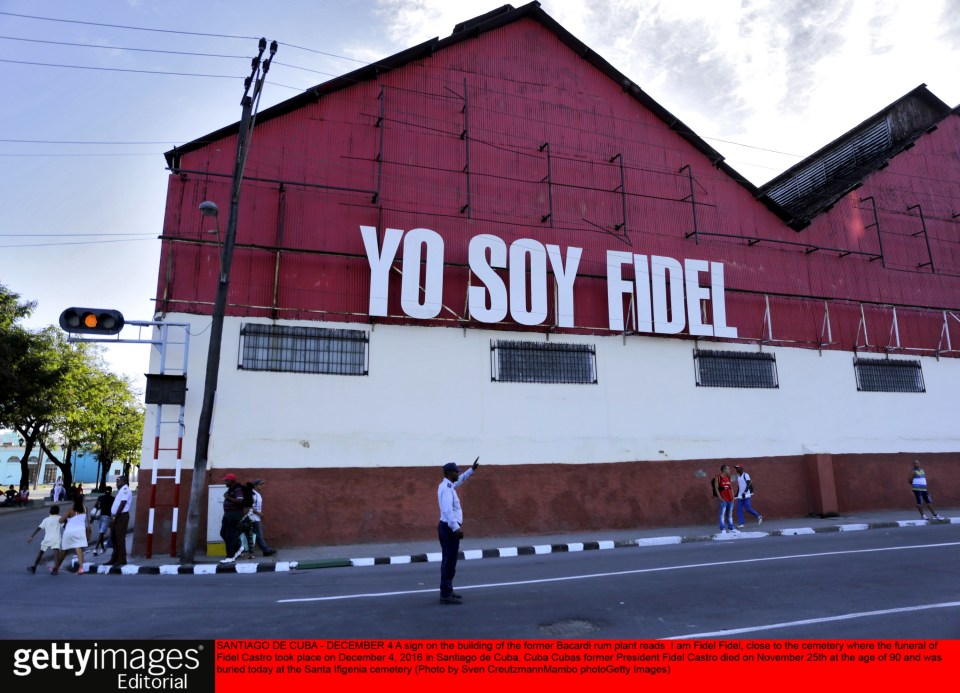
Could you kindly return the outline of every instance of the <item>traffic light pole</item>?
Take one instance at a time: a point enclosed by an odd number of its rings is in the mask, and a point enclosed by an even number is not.
[[[199,541],[200,514],[205,489],[211,427],[219,373],[223,327],[226,309],[232,261],[236,237],[240,191],[249,142],[253,128],[253,104],[258,101],[264,78],[277,48],[276,40],[271,45],[270,56],[263,64],[263,73],[257,76],[261,66],[260,59],[266,46],[266,39],[260,39],[260,54],[253,59],[252,74],[245,82],[246,88],[241,104],[242,110],[233,175],[228,222],[221,260],[222,266],[213,310],[202,403],[197,431],[194,467],[180,559],[180,564],[193,564]]]

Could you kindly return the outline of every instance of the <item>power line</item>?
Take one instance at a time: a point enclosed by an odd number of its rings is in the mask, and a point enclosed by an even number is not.
[[[0,248],[8,249],[13,248],[44,247],[51,247],[73,245],[88,245],[108,243],[118,243],[135,241],[140,242],[147,240],[153,240],[157,239],[155,235],[152,235],[152,238],[137,238],[109,240],[87,241],[65,242],[59,243],[55,242],[51,243],[33,243],[0,245]]]
[[[0,14],[38,20],[91,25],[134,30],[227,38],[247,39],[256,37],[249,37],[158,29],[125,25],[118,25],[43,17],[4,12]],[[173,51],[112,46],[27,39],[0,35],[0,39],[27,41],[80,47],[101,48],[198,56],[204,57],[246,58],[242,56]],[[114,71],[140,72],[148,74],[161,74],[177,76],[195,76],[217,78],[235,78],[231,76],[127,69],[25,62],[21,62],[25,64],[83,69]],[[742,147],[797,158],[804,158],[799,155],[713,137],[702,138]],[[364,64],[362,60],[292,44],[281,44],[289,47],[313,53]],[[339,77],[340,75],[284,63],[277,62],[281,66],[331,77]],[[301,91],[305,89],[282,84],[274,84],[278,87]],[[16,63],[22,61],[6,60],[0,61]]]
[[[47,63],[6,59],[0,59],[0,62],[40,66],[95,70],[100,71],[123,72],[166,75],[215,78],[238,79],[237,75],[221,75],[179,72],[161,71],[126,68],[116,68],[89,66]]]
[[[41,140],[0,138],[0,142],[13,143],[46,144],[68,144],[91,145],[169,145],[169,141],[103,141],[59,140]]]
[[[14,13],[0,11],[0,15],[44,21],[75,24],[142,31],[175,34],[210,37],[237,39],[248,40],[248,39],[259,40],[260,37],[184,31],[141,27],[75,20],[71,20]]]
[[[0,233],[0,237],[30,237],[34,238],[41,237],[66,237],[89,236],[144,236],[155,237],[155,234],[149,233],[119,232],[121,233],[54,233],[48,234],[26,233]]]
[[[208,33],[151,28],[126,25],[120,25],[45,17],[7,12],[0,12],[0,15],[4,15],[43,21],[48,21],[133,30],[199,36],[236,39],[249,40],[247,39],[259,40],[259,37]],[[280,43],[287,47],[367,65],[366,61],[309,48],[292,44]],[[83,44],[64,44],[68,45],[85,45]],[[143,49],[129,49],[133,50],[145,50]],[[229,56],[216,56],[220,58]],[[19,40],[30,40],[28,39],[15,39]]]
[[[235,75],[220,75],[193,73],[146,70],[122,68],[117,68],[71,65],[0,59],[1,62],[40,66],[107,71],[136,73],[179,76],[217,78],[221,78],[234,80],[239,78]],[[273,82],[271,82],[271,86],[285,88],[300,92],[306,91],[302,88]]]
[[[295,45],[293,44],[281,43],[283,46],[322,55],[355,62],[365,65],[370,64],[365,61],[349,57],[300,46]]]
[[[144,31],[153,31],[167,33],[178,33],[188,35],[243,39],[254,38],[250,37],[159,29],[126,25],[119,25],[42,17],[5,12],[0,14],[38,20],[83,24]],[[235,79],[233,75],[218,75],[99,67],[40,63],[0,59],[0,62],[7,62],[79,69],[136,72],[150,74]],[[116,50],[130,50],[200,56],[240,58],[246,56],[232,56],[216,54],[198,53],[117,47],[49,41],[36,42],[86,47],[109,48]],[[696,135],[703,139],[726,143],[731,145],[801,159],[804,155],[800,155],[714,137]],[[336,58],[367,64],[357,59],[291,44],[282,44],[293,48]],[[282,66],[332,77],[340,76],[326,72],[284,63],[276,63]],[[301,92],[306,89],[273,82],[274,86]],[[776,171],[782,169],[756,164],[745,163],[744,165]],[[0,39],[32,41],[34,39],[22,39],[0,35]],[[160,144],[167,146],[167,142],[147,142],[143,144]],[[29,143],[31,140],[22,140],[18,142]],[[109,142],[99,142],[105,145],[114,144]],[[33,141],[37,143],[47,143],[42,141]],[[1,154],[0,156],[17,156]],[[33,156],[21,154],[20,156]]]
[[[45,157],[49,158],[56,157],[124,157],[147,156],[160,156],[163,152],[156,152],[126,153],[51,153],[47,154],[35,153],[0,153],[0,158],[5,157]]]
[[[22,38],[9,36],[0,36],[0,40],[9,40],[65,46],[90,48],[155,53],[204,57],[239,59],[249,60],[251,56],[245,55],[233,55],[193,52],[142,48],[81,43]]]
[[[293,65],[277,61],[274,64],[298,70],[305,71],[326,76],[335,78],[340,76],[339,74],[331,73],[313,69]]]

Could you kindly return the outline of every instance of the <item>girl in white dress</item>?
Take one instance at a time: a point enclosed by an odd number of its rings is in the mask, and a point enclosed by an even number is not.
[[[83,497],[78,495],[74,498],[73,505],[61,519],[63,530],[61,538],[61,550],[57,562],[50,572],[54,575],[59,574],[59,568],[69,549],[75,549],[78,561],[76,574],[84,574],[84,568],[83,549],[89,544],[90,529],[88,519],[83,501]]]

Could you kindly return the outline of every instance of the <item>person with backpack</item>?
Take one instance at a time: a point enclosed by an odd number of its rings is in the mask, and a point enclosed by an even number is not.
[[[241,552],[241,545],[239,527],[240,522],[252,506],[252,493],[248,497],[243,486],[234,473],[228,473],[223,478],[223,482],[226,486],[226,490],[223,495],[223,514],[221,522],[220,535],[224,542],[226,561],[233,561]]]
[[[244,484],[228,480],[231,476],[236,481],[236,475],[228,474],[225,478],[230,485],[224,496],[225,523],[227,522],[226,511],[229,501],[234,505],[239,505],[239,519],[235,522],[230,535],[233,541],[228,543],[222,523],[221,534],[225,539],[225,549],[226,557],[219,562],[223,563],[232,563],[239,559],[250,559],[254,557],[253,550],[256,544],[256,536],[254,532],[255,515],[254,510],[254,485],[251,481]]]
[[[729,465],[723,464],[720,468],[720,473],[712,479],[713,496],[719,500],[719,520],[720,534],[722,535],[739,533],[733,525],[732,514],[734,499],[731,482]]]
[[[754,516],[757,520],[758,525],[762,524],[763,518],[751,505],[751,498],[754,493],[753,483],[751,477],[744,469],[742,464],[736,464],[735,468],[738,478],[738,492],[736,502],[738,521],[737,528],[744,528],[744,511]]]
[[[929,493],[927,481],[924,470],[922,469],[918,460],[914,460],[912,469],[909,478],[909,483],[914,494],[918,511],[922,519],[926,519],[923,509],[924,505],[929,509],[933,519],[943,520],[944,518],[938,514],[933,505]]]

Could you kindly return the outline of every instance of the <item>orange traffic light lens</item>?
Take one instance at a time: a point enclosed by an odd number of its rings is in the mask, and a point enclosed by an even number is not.
[[[61,313],[59,322],[61,328],[70,333],[104,335],[115,335],[121,331],[125,323],[123,316],[119,311],[112,309],[87,308],[73,307],[65,310]]]

